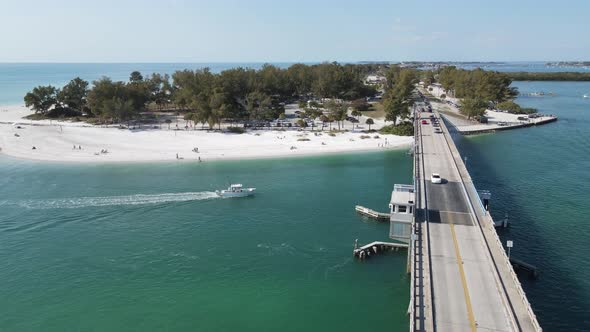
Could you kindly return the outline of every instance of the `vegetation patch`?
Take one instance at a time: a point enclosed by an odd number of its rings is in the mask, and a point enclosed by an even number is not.
[[[369,139],[372,137],[369,135],[361,135],[360,138],[363,139]]]
[[[310,139],[308,138],[301,138],[297,139],[297,141],[310,141]]]
[[[532,114],[537,112],[537,110],[533,108],[524,108],[512,101],[506,101],[500,103],[496,105],[496,109],[506,111],[513,114]]]
[[[241,127],[228,127],[227,130],[228,132],[238,134],[242,134],[246,132],[245,128]]]
[[[380,131],[381,134],[387,134],[401,136],[413,136],[414,134],[414,128],[412,124],[413,123],[406,122],[396,125],[392,125],[384,126]]]
[[[513,72],[511,73],[506,73],[512,80],[519,81],[590,81],[590,73],[584,72]]]
[[[384,118],[386,114],[382,103],[381,102],[377,102],[372,104],[371,108],[366,111],[361,111],[363,115],[368,117],[370,118],[374,118],[378,119],[380,118]]]

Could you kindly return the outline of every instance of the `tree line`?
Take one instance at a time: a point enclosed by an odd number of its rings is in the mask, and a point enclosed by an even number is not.
[[[515,81],[590,81],[590,73],[586,72],[509,72],[505,74]]]
[[[132,72],[128,81],[114,81],[106,76],[91,83],[79,78],[74,79],[60,89],[52,86],[38,86],[24,96],[25,104],[37,113],[48,116],[76,114],[84,114],[90,117],[96,117],[106,121],[124,121],[136,118],[150,107],[161,111],[170,110],[183,111],[187,113],[185,119],[211,125],[220,124],[222,120],[234,121],[241,120],[258,120],[265,121],[277,119],[284,111],[284,104],[297,100],[307,100],[315,98],[329,98],[335,101],[336,105],[328,105],[334,110],[343,108],[345,102],[373,96],[377,93],[375,87],[364,85],[364,78],[369,74],[382,69],[384,65],[374,64],[340,64],[335,62],[312,65],[296,64],[284,69],[268,64],[257,70],[246,68],[237,68],[225,70],[219,73],[212,73],[208,68],[177,71],[170,76],[155,73],[146,77],[139,72]]]
[[[506,73],[494,71],[487,71],[479,68],[472,70],[459,69],[453,66],[450,66],[439,69],[433,77],[427,77],[427,79],[435,79],[447,92],[451,96],[462,99],[460,111],[469,118],[483,116],[487,108],[494,107],[499,103],[505,102],[514,99],[518,94],[517,88],[511,86],[512,80],[510,76]]]

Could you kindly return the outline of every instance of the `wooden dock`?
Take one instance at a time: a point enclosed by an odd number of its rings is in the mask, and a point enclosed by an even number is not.
[[[390,214],[388,213],[384,213],[375,211],[371,209],[359,205],[355,205],[355,210],[360,214],[371,218],[380,221],[389,221],[390,219]]]
[[[380,252],[383,252],[387,250],[394,251],[405,248],[408,248],[408,244],[376,241],[373,242],[360,247],[358,247],[358,240],[356,240],[353,252],[353,256],[360,259],[364,259],[369,257]]]

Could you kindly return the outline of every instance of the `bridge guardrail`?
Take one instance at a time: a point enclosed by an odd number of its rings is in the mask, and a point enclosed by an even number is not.
[[[497,233],[494,227],[494,222],[490,215],[485,210],[469,173],[461,159],[460,162],[463,166],[465,170],[465,176],[467,179],[471,190],[468,190],[468,200],[472,203],[472,198],[469,192],[475,193],[478,202],[483,211],[482,216],[487,225],[484,224],[484,233],[490,233],[493,240],[500,250],[503,263],[507,268],[510,276],[516,287],[516,290],[521,300],[525,306],[527,312],[536,331],[542,331],[535,314],[532,310],[531,306],[519,280],[514,271]],[[460,156],[458,149],[454,145],[451,147],[447,140],[450,149],[457,153],[452,153],[453,160],[459,170],[459,164],[456,159],[456,155]],[[450,133],[444,121],[440,121],[445,134],[452,140]],[[465,185],[466,179],[463,179],[463,172],[459,171],[459,174]]]

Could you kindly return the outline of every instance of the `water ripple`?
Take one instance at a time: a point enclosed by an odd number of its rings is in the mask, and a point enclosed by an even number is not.
[[[140,194],[120,196],[90,197],[67,198],[51,199],[28,200],[12,201],[0,201],[0,206],[8,206],[13,205],[28,209],[72,209],[90,207],[117,206],[126,205],[137,205],[156,204],[172,202],[180,202],[204,200],[213,199],[218,197],[216,192],[204,192],[167,193],[159,194]]]

